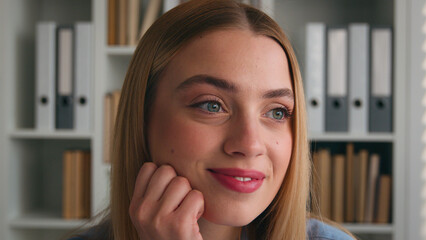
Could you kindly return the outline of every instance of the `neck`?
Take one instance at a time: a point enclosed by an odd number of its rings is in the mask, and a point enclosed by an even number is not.
[[[241,231],[241,227],[235,227],[215,224],[204,219],[205,218],[200,218],[198,222],[200,228],[200,232],[203,238],[203,240],[213,240],[217,239],[232,240],[239,240],[240,238]]]

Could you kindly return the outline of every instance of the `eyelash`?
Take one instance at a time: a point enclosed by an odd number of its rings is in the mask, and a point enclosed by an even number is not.
[[[220,104],[220,100],[216,98],[212,99],[208,99],[200,102],[196,102],[196,103],[190,105],[190,107],[202,109],[201,110],[209,114],[213,114],[217,113],[226,112],[223,108],[221,102]],[[207,104],[209,103],[213,103],[218,105],[220,109],[218,112],[208,111],[209,110],[202,107],[202,106]]]
[[[270,110],[266,113],[264,114],[265,116],[272,111],[277,110],[282,112],[283,114],[283,115],[282,119],[277,119],[273,118],[273,116],[270,118],[276,121],[282,122],[287,120],[293,117],[293,112],[286,107],[277,107],[279,108],[275,108]]]
[[[213,99],[211,100],[207,100],[195,103],[190,105],[190,107],[197,108],[198,108],[205,112],[209,114],[213,114],[218,113],[225,112],[219,100]],[[280,107],[269,110],[266,114],[265,112],[264,116],[265,116],[272,111],[277,110],[282,112],[284,114],[283,115],[282,119],[276,119],[272,117],[270,117],[271,119],[276,121],[281,122],[285,121],[293,117],[293,112],[286,107]],[[214,111],[210,111],[207,109],[203,108],[203,105],[209,104],[210,103],[217,104],[219,107],[219,111],[215,112]]]
[[[198,103],[192,106],[197,107],[210,114],[223,112],[224,111],[221,104],[219,102],[213,101],[203,101],[205,102]],[[211,111],[208,109],[203,108],[202,106],[205,105],[209,104],[210,103],[216,104],[219,108],[219,109],[216,113],[215,111]],[[208,108],[208,106],[205,107]]]

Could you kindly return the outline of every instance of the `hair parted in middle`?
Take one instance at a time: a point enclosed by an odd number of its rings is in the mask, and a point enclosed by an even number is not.
[[[262,35],[273,39],[280,45],[287,56],[295,99],[294,116],[292,120],[292,131],[293,143],[292,154],[286,174],[278,194],[268,208],[248,226],[250,239],[306,239],[306,224],[308,209],[310,171],[309,150],[307,137],[306,118],[302,80],[296,57],[289,40],[275,21],[262,12],[250,6],[230,0],[192,0],[178,6],[161,16],[148,30],[140,41],[131,60],[122,89],[115,128],[112,167],[110,215],[113,239],[139,239],[129,216],[129,205],[132,198],[136,178],[143,163],[150,161],[149,146],[147,139],[147,132],[150,110],[156,91],[157,81],[169,63],[180,49],[191,40],[204,33],[217,30],[230,29],[237,29],[248,30],[258,35]]]

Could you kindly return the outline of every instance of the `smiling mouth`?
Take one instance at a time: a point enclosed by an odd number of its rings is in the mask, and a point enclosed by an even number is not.
[[[249,181],[253,180],[251,179],[253,178],[243,177],[239,177],[233,176],[236,180],[244,182]]]
[[[234,168],[218,168],[216,169],[207,169],[218,182],[223,186],[230,190],[241,193],[250,193],[254,192],[260,188],[266,175],[261,172],[254,170],[249,170]]]

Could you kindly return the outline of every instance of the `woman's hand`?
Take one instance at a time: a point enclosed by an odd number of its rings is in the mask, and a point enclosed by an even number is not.
[[[143,164],[138,174],[129,210],[130,217],[138,233],[140,239],[160,240],[164,239],[201,240],[202,238],[197,221],[201,216],[204,210],[204,199],[201,192],[192,189],[187,179],[177,175],[173,167],[166,165],[158,167],[153,163],[149,162]]]

